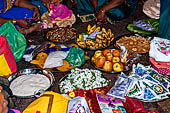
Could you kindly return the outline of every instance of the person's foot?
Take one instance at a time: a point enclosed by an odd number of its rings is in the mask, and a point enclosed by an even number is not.
[[[42,23],[38,23],[26,29],[22,29],[18,27],[17,28],[19,32],[25,35],[26,34],[28,34],[34,31],[40,31],[44,28],[43,27]]]

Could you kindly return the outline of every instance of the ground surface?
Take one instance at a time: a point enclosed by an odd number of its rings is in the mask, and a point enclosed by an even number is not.
[[[112,31],[115,35],[115,37],[122,35],[131,33],[126,29],[127,24],[135,20],[143,19],[148,18],[142,11],[142,7],[143,3],[141,2],[139,2],[138,7],[134,15],[121,21],[115,22],[115,24],[109,24],[101,25],[106,28],[111,28]],[[145,107],[149,109],[156,109],[160,112],[158,113],[170,113],[170,99],[168,99],[160,102],[148,103],[144,103]],[[29,41],[28,44],[42,44],[47,40],[44,38],[46,30],[43,31],[39,32],[34,32],[25,36],[28,39],[26,40],[33,41],[30,43]],[[22,111],[34,100],[36,99],[34,98],[26,98],[22,99],[20,98],[15,97],[11,98],[13,99],[16,108]],[[78,30],[78,33],[81,33],[86,31],[86,28],[88,24],[92,24],[91,25],[95,24],[95,21],[94,21],[87,23],[81,23],[81,22],[78,18],[76,22],[76,23],[72,26]],[[68,73],[61,73],[53,73],[55,77],[55,81],[56,81],[54,85],[50,90],[57,92],[59,92],[58,87],[58,81]],[[21,61],[17,63],[18,71],[23,69],[30,68],[36,68],[35,66],[30,64],[31,63],[26,62],[22,59]],[[106,78],[110,80],[110,86],[113,86],[115,81],[116,81],[117,77],[120,74],[113,74],[103,73]],[[90,61],[88,61],[80,68],[88,68],[93,69],[95,68],[91,65]],[[148,64],[148,59],[147,54],[144,58],[144,59]],[[92,51],[88,51],[90,56],[92,54],[94,53]],[[112,47],[113,46],[109,47],[112,48]]]

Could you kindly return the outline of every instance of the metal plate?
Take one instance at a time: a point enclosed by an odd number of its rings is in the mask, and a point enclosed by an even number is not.
[[[25,75],[24,76],[31,74],[41,74],[45,76],[49,79],[50,83],[50,85],[47,89],[43,89],[40,91],[35,91],[35,95],[21,96],[14,95],[14,96],[22,98],[26,98],[35,97],[42,94],[44,90],[45,92],[47,90],[54,85],[55,78],[54,78],[53,74],[49,71],[44,70],[36,68],[32,68],[34,69],[25,69],[15,73],[11,75],[8,79],[10,83],[11,86],[11,84],[17,77]]]

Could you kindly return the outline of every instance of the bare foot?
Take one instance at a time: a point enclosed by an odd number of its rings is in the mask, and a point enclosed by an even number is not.
[[[43,28],[42,23],[38,23],[26,29],[22,29],[18,27],[17,28],[20,33],[25,34],[32,33],[30,32],[37,31],[41,31]]]

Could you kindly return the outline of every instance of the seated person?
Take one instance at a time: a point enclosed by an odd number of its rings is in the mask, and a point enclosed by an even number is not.
[[[0,84],[0,113],[22,113],[18,110],[14,109],[9,109],[8,106],[9,103],[8,102],[5,98],[5,95],[2,90],[3,90],[3,85],[1,86]]]
[[[56,25],[59,27],[65,27],[70,26],[71,28],[72,24],[74,24],[76,19],[74,14],[73,14],[71,10],[69,10],[67,6],[66,6],[61,3],[63,1],[61,0],[52,0],[46,4],[47,9],[48,7],[49,12],[45,13],[42,17],[42,21],[46,23],[51,26]]]
[[[2,92],[1,91],[2,91],[2,87],[0,86],[0,113],[8,113],[8,107],[7,106],[8,102],[5,98],[4,100],[4,96]]]
[[[26,0],[0,0],[0,23],[1,25],[7,22],[7,21],[11,21],[17,28],[21,33],[26,34],[36,30],[40,30],[42,25],[40,24],[36,24],[33,26],[31,26],[32,22],[34,21],[38,21],[40,18],[40,13],[38,7],[34,5],[30,2]]]
[[[77,12],[79,16],[82,21],[83,22],[87,22],[92,20],[95,19],[99,22],[106,23],[107,21],[112,24],[114,21],[118,21],[125,18],[130,16],[135,12],[137,5],[137,0],[77,0]]]
[[[162,0],[164,1],[160,0],[160,18],[159,23],[158,36],[162,38],[164,38],[170,40],[170,0]]]
[[[46,4],[50,1],[48,0],[29,0],[31,3],[39,7],[40,13],[42,15],[46,12],[48,11],[48,7],[47,9]]]

